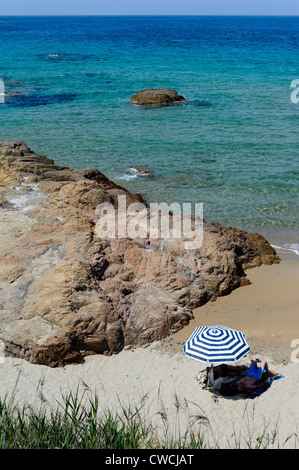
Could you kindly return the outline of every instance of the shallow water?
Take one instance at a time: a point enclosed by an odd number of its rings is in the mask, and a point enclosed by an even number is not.
[[[6,101],[1,107],[1,140],[23,140],[36,152],[54,158],[56,163],[76,168],[97,168],[111,179],[134,192],[140,192],[148,202],[204,202],[204,219],[264,234],[276,245],[298,254],[299,246],[298,223],[298,138],[299,104],[291,101],[291,82],[298,77],[299,17],[32,17],[2,17],[0,24],[0,77],[5,81]],[[143,88],[168,87],[185,96],[190,101],[171,107],[148,109],[129,103],[129,98]],[[134,170],[138,165],[146,165],[153,173],[149,179]]]

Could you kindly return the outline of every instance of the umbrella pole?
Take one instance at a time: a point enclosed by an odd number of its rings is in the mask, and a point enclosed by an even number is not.
[[[213,363],[211,363],[211,366],[210,371],[208,375],[207,388],[208,389],[210,390],[212,387],[214,380]]]

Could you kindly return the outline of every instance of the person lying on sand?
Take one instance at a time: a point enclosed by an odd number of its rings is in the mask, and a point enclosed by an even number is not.
[[[217,390],[221,394],[225,396],[231,396],[240,393],[244,393],[247,391],[252,391],[256,390],[264,385],[272,374],[268,369],[268,365],[266,361],[262,361],[260,367],[257,367],[257,359],[253,358],[250,367],[244,366],[232,366],[224,364],[213,367],[213,372],[214,376],[213,383],[213,389]],[[206,370],[207,374],[206,383],[207,386],[209,374],[211,369],[209,366]],[[261,380],[264,373],[265,380]]]
[[[248,390],[250,391],[254,391],[260,388],[267,383],[268,379],[272,374],[269,370],[267,362],[264,359],[259,367],[257,365],[257,359],[253,357],[251,364],[244,377],[240,379],[236,382],[236,389],[239,394]],[[261,379],[264,373],[264,380]]]
[[[211,367],[206,367],[206,377],[204,381],[204,386],[208,388],[212,378],[212,387],[215,390],[224,395],[231,395],[236,394],[235,387],[236,382],[243,376],[244,376],[249,367],[245,366],[233,366],[225,364],[222,364],[218,366],[213,366],[213,373],[212,377],[210,373]]]
[[[216,380],[221,377],[235,377],[239,376],[243,374],[248,370],[248,366],[232,366],[225,364],[221,364],[221,365],[213,367],[214,379],[215,380]],[[207,367],[206,372],[207,372],[207,376],[206,381],[207,383],[209,373],[211,369],[211,367]]]

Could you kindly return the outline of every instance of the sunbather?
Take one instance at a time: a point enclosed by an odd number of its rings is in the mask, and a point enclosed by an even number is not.
[[[235,377],[240,375],[249,368],[246,366],[231,366],[226,364],[222,364],[218,366],[213,366],[214,379],[218,379],[220,377]],[[210,367],[207,367],[207,377],[211,369]]]
[[[258,367],[256,358],[253,358],[250,366],[246,373],[245,377],[238,380],[236,384],[236,389],[238,393],[244,392],[245,390],[254,391],[262,387],[267,382],[269,377],[271,376],[271,372],[269,370],[267,362],[265,360],[261,362],[260,366]]]
[[[213,389],[222,393],[222,389],[228,392],[222,394],[229,395],[236,394],[235,388],[233,389],[234,384],[243,376],[248,369],[248,366],[233,366],[225,364],[222,364],[218,366],[213,366],[213,375],[210,374],[211,368],[207,366],[206,373],[205,385],[211,384],[211,378],[212,380],[212,387]]]
[[[252,359],[250,367],[244,366],[232,366],[224,364],[213,367],[214,378],[214,382],[216,385],[215,389],[219,391],[219,393],[226,396],[230,396],[247,391],[254,391],[262,387],[267,381],[272,374],[268,369],[268,365],[266,361],[262,361],[260,367],[258,367],[256,358]],[[208,366],[207,371],[207,381],[208,379],[210,369]]]

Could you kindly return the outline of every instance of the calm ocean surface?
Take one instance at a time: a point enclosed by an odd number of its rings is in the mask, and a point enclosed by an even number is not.
[[[276,246],[299,253],[299,104],[291,101],[291,82],[299,77],[299,17],[0,17],[0,78],[5,81],[6,100],[0,107],[0,140],[24,140],[34,151],[51,157],[59,164],[77,168],[97,168],[111,179],[134,192],[140,192],[148,202],[203,202],[205,220],[262,233]],[[172,88],[187,98],[190,103],[155,109],[144,109],[127,102],[133,94],[143,89],[154,87]],[[135,169],[137,165],[146,165],[154,173],[152,178],[141,177]]]

